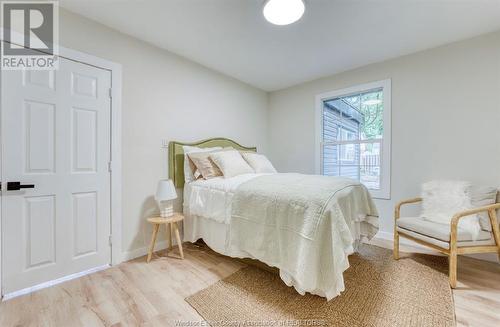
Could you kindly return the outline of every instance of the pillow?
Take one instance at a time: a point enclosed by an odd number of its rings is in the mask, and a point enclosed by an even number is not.
[[[252,152],[241,152],[241,154],[244,159],[251,167],[255,172],[256,173],[277,173],[276,169],[274,167],[267,157],[261,154],[259,154]]]
[[[193,153],[188,153],[188,157],[195,166],[196,168],[195,174],[195,178],[198,171],[203,179],[208,179],[213,178],[218,176],[222,176],[222,172],[220,170],[213,162],[209,157],[213,152],[197,152]]]
[[[498,191],[496,187],[473,186],[471,190],[471,199],[473,207],[477,207],[489,205],[496,203],[497,199],[497,193]],[[478,214],[481,227],[483,230],[491,232],[492,230],[488,214],[487,212],[482,212]]]
[[[471,186],[469,182],[455,181],[433,181],[422,184],[422,196],[423,200],[422,204],[423,210],[421,215],[423,219],[434,222],[449,225],[454,214],[458,212],[472,208],[471,197]],[[481,229],[477,215],[471,215],[460,219],[458,227],[470,233],[475,241]]]
[[[210,157],[223,173],[224,178],[228,178],[243,174],[250,173],[254,173],[254,171],[243,158],[239,152],[235,150],[229,150],[231,151],[218,152],[211,154]]]
[[[227,147],[220,150],[216,150],[208,152],[202,152],[188,153],[188,157],[193,164],[197,168],[194,174],[197,179],[197,173],[199,173],[203,179],[208,179],[220,176],[222,176],[222,173],[219,168],[215,164],[210,157],[210,155],[216,152],[233,150],[233,147]]]
[[[195,180],[200,176],[199,174],[196,178],[194,175],[195,171],[196,171],[196,167],[193,162],[189,159],[187,155],[188,153],[203,152],[208,152],[216,150],[220,150],[223,148],[222,147],[200,148],[201,147],[187,146],[183,146],[184,156],[184,172],[185,182],[187,183]]]

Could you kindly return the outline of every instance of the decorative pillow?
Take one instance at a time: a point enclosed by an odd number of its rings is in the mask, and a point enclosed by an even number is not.
[[[256,173],[277,173],[276,169],[274,167],[267,157],[261,154],[259,154],[252,152],[241,152],[241,154],[244,159],[251,167],[255,172]]]
[[[210,157],[211,154],[222,151],[229,151],[234,149],[231,147],[227,147],[222,149],[208,152],[202,152],[188,153],[187,155],[190,160],[196,168],[194,176],[197,180],[200,176],[204,179],[208,179],[220,176],[222,176],[222,173],[219,168],[215,164]]]
[[[496,203],[498,190],[494,187],[477,186],[473,186],[471,190],[471,199],[473,207],[477,207],[490,205]],[[481,227],[483,230],[491,232],[492,230],[488,214],[487,212],[482,212],[478,214]]]
[[[187,154],[191,153],[202,152],[208,152],[222,149],[222,147],[200,148],[201,147],[187,146],[183,146],[184,156],[184,170],[185,182],[187,183],[195,180],[202,175],[198,172],[197,177],[194,176],[195,170],[196,172],[196,167],[192,161],[188,158]]]
[[[450,224],[452,218],[457,212],[466,210],[472,208],[471,199],[471,186],[469,182],[455,181],[433,181],[422,184],[423,209],[422,216],[425,220],[443,224]],[[474,239],[476,239],[481,229],[477,215],[471,215],[460,219],[458,227],[471,233]]]
[[[222,176],[222,172],[220,170],[213,162],[209,156],[214,152],[198,152],[196,153],[188,153],[188,157],[195,166],[196,167],[195,176],[196,178],[196,172],[200,172],[202,179],[208,179],[213,178],[218,176]]]
[[[250,173],[254,173],[254,171],[243,158],[239,152],[235,150],[230,150],[232,151],[217,152],[210,155],[210,157],[223,173],[224,178],[228,178],[243,174]]]

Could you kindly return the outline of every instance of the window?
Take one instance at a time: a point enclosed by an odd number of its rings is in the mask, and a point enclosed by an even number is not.
[[[318,95],[317,100],[317,171],[323,175],[348,177],[359,181],[365,185],[376,198],[390,198],[390,139],[391,97],[390,93],[391,81],[385,80]]]

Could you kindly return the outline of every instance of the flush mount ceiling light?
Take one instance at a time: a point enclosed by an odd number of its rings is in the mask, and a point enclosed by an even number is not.
[[[305,10],[305,6],[303,0],[267,0],[264,4],[263,10],[263,14],[267,21],[273,24],[278,25],[286,25],[291,24],[299,20],[303,15]]]

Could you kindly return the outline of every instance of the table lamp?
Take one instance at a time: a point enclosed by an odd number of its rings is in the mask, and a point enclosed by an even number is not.
[[[176,190],[172,180],[169,179],[165,180],[160,180],[158,183],[155,199],[157,201],[160,211],[160,216],[163,218],[169,217],[173,215],[173,200],[177,198]]]

